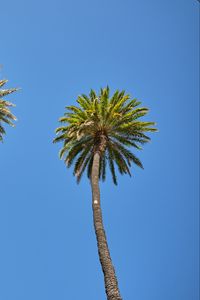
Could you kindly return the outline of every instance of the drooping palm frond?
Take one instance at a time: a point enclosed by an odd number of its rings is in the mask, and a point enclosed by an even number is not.
[[[89,96],[83,94],[79,96],[77,100],[78,106],[68,106],[64,116],[58,119],[63,125],[56,129],[57,136],[53,142],[63,142],[63,146],[60,152],[60,157],[64,159],[65,163],[69,168],[75,160],[74,169],[74,173],[77,177],[77,181],[79,182],[86,167],[89,179],[91,175],[93,157],[96,150],[100,153],[100,159],[99,178],[105,181],[106,173],[106,166],[109,166],[114,183],[117,184],[116,167],[121,174],[127,174],[131,175],[130,168],[132,163],[142,168],[142,163],[128,148],[133,147],[136,149],[142,149],[142,145],[150,141],[150,137],[145,134],[147,132],[153,132],[157,131],[154,122],[141,121],[140,118],[146,115],[149,110],[145,107],[138,107],[141,103],[135,99],[131,99],[130,96],[123,91],[117,91],[110,97],[109,87],[105,87],[98,95],[91,89]]]
[[[7,80],[0,80],[0,137],[0,141],[3,141],[3,135],[5,134],[5,130],[3,126],[3,123],[7,124],[11,126],[14,126],[13,121],[17,120],[16,119],[16,117],[11,113],[10,108],[14,106],[14,104],[3,99],[3,97],[12,93],[16,91],[18,89],[14,88],[10,89],[5,89],[5,90],[1,88],[5,83],[6,85]]]

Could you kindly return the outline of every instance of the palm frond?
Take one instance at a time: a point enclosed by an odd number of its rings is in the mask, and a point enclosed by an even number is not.
[[[144,168],[138,157],[129,149],[134,148],[141,151],[141,146],[150,141],[150,137],[146,135],[146,132],[153,132],[157,131],[154,122],[144,121],[140,119],[147,115],[149,110],[145,107],[138,107],[142,103],[136,99],[131,99],[130,96],[123,91],[116,91],[110,98],[110,91],[108,86],[105,88],[101,88],[98,95],[92,88],[88,96],[82,93],[77,99],[78,106],[72,105],[67,107],[63,117],[59,119],[61,126],[56,129],[56,137],[53,142],[63,142],[63,146],[60,152],[60,156],[69,168],[74,162],[74,174],[77,178],[78,183],[81,179],[83,174],[86,169],[88,178],[91,178],[93,159],[95,151],[100,152],[99,174],[99,178],[104,181],[106,177],[106,168],[109,166],[113,181],[117,185],[117,178],[115,169],[116,165],[120,174],[127,174],[131,175],[130,169],[133,164],[141,168]]]
[[[117,185],[117,178],[115,170],[115,168],[113,160],[114,158],[112,154],[112,151],[108,151],[108,161],[110,169],[110,170],[114,184]]]
[[[18,90],[17,88],[12,88],[10,89],[0,89],[0,141],[3,141],[3,135],[5,135],[5,130],[3,126],[3,124],[7,124],[13,127],[14,125],[13,121],[15,121],[17,120],[15,116],[11,113],[10,108],[14,106],[14,104],[3,99],[3,97],[12,93]],[[0,80],[0,87],[4,86],[7,82],[7,80]]]

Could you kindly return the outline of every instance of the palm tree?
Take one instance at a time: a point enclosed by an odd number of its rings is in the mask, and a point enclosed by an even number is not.
[[[11,88],[13,89],[4,89],[6,90],[0,89],[0,141],[3,141],[3,134],[5,134],[5,130],[3,126],[2,127],[2,123],[6,123],[12,126],[14,126],[13,122],[11,122],[16,120],[16,118],[10,111],[10,107],[14,106],[15,105],[11,103],[2,99],[3,97],[12,93],[16,91],[17,89],[15,88]],[[6,80],[0,80],[0,88],[8,81]]]
[[[90,92],[89,97],[83,94],[78,97],[77,101],[79,105],[66,107],[67,112],[58,120],[64,125],[56,129],[57,136],[53,142],[64,142],[63,146],[60,152],[60,158],[65,160],[64,161],[68,168],[74,163],[74,174],[79,182],[85,170],[87,169],[87,175],[91,183],[92,195],[93,218],[98,248],[99,257],[104,276],[105,288],[108,300],[122,300],[115,272],[112,262],[107,242],[102,219],[102,215],[100,203],[100,198],[99,179],[105,180],[106,176],[106,166],[108,162],[114,184],[118,184],[115,169],[116,165],[120,174],[131,174],[130,169],[132,163],[143,169],[141,161],[127,147],[133,147],[137,149],[142,149],[140,146],[150,141],[150,138],[144,133],[156,131],[154,122],[149,122],[139,121],[139,119],[147,114],[148,109],[144,107],[138,107],[141,103],[135,99],[130,100],[130,96],[123,91],[119,92],[118,89],[110,98],[109,93],[109,87],[101,89],[98,96],[92,89]]]

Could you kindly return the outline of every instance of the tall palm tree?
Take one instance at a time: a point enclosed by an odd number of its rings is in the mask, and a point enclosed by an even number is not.
[[[106,166],[108,162],[114,184],[117,184],[117,178],[115,170],[116,165],[120,174],[128,174],[131,176],[130,168],[132,163],[143,169],[141,161],[127,147],[133,147],[140,150],[142,145],[150,141],[150,138],[144,133],[156,131],[154,127],[155,123],[140,121],[139,119],[147,114],[148,109],[144,107],[138,107],[141,103],[135,99],[130,100],[130,96],[123,91],[119,92],[118,89],[110,98],[109,93],[109,87],[101,89],[98,96],[92,89],[90,92],[89,97],[83,94],[77,98],[78,106],[66,106],[67,112],[58,120],[64,125],[56,129],[57,136],[53,142],[63,142],[63,146],[60,152],[60,158],[65,160],[64,161],[68,168],[74,163],[74,174],[79,182],[86,168],[87,170],[87,175],[91,183],[92,193],[92,202],[94,226],[96,235],[99,257],[102,268],[104,274],[105,288],[108,300],[122,300],[115,272],[112,262],[107,242],[102,219],[102,215],[100,203],[100,198],[99,179],[105,180],[106,176]]]
[[[8,125],[14,126],[13,121],[17,120],[16,119],[16,117],[11,113],[10,108],[11,107],[15,105],[5,100],[4,101],[3,97],[12,93],[16,91],[17,90],[16,88],[8,89],[1,89],[1,88],[5,83],[6,85],[7,80],[0,80],[0,141],[3,141],[3,134],[5,134],[5,130],[2,124],[5,123],[10,124]]]

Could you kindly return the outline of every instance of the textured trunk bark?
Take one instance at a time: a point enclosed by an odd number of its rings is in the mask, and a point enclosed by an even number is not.
[[[109,251],[103,224],[100,202],[99,178],[99,173],[100,155],[98,151],[94,155],[91,178],[92,196],[93,219],[97,242],[99,257],[102,268],[104,274],[105,290],[106,290],[107,300],[122,300],[118,286],[117,278],[116,277],[114,268],[112,262]]]

